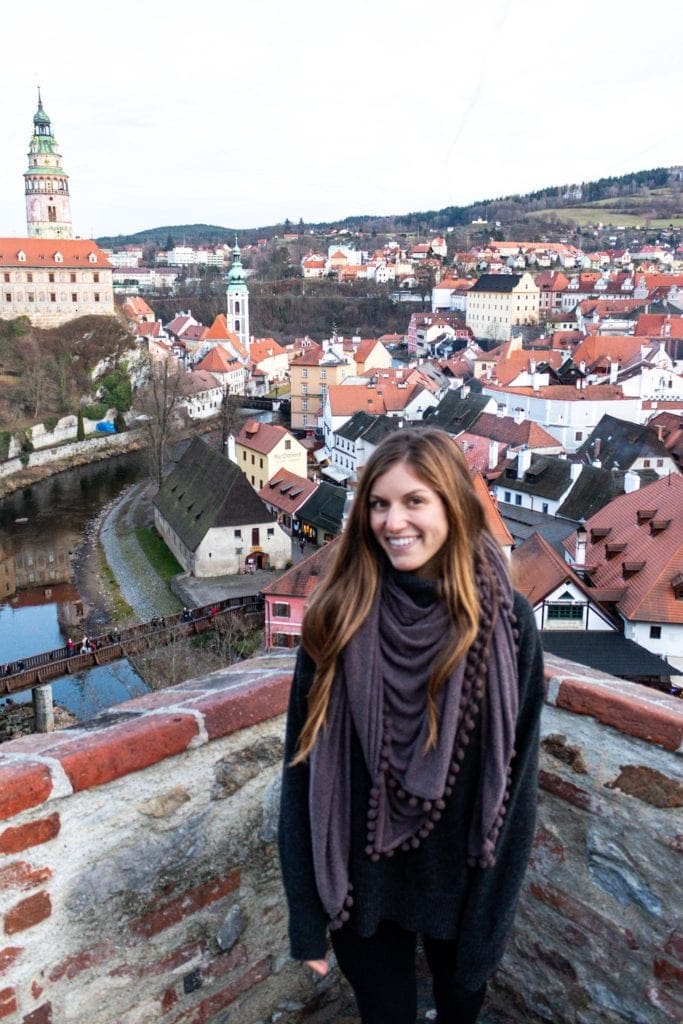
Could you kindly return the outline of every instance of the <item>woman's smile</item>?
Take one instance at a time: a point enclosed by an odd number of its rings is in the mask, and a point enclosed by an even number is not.
[[[429,578],[438,578],[440,564],[440,554],[448,535],[448,523],[444,504],[439,494],[428,485],[404,462],[394,465],[376,480],[371,492],[369,516],[370,527],[379,545],[385,552],[394,568]]]

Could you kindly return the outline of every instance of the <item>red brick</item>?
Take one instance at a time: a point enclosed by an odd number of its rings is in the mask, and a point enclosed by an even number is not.
[[[192,715],[148,715],[135,720],[117,724],[108,729],[82,736],[56,750],[55,755],[61,763],[75,791],[87,789],[127,775],[185,751],[188,745],[198,734],[197,722]]]
[[[665,945],[664,950],[667,954],[673,956],[678,960],[683,963],[683,933],[673,932],[669,937]]]
[[[270,719],[284,713],[287,707],[291,682],[291,674],[287,674],[265,683],[252,682],[238,689],[214,692],[183,706],[200,711],[204,717],[205,727],[210,740],[231,734],[244,728]]]
[[[168,989],[164,994],[161,1001],[161,1010],[165,1015],[178,1001],[178,996],[174,989]]]
[[[236,867],[226,877],[209,879],[163,906],[157,906],[153,912],[133,922],[132,927],[135,934],[148,938],[170,927],[194,912],[215,902],[236,889],[240,883],[240,871]]]
[[[17,1009],[16,993],[14,988],[8,988],[0,990],[0,1019],[8,1016],[16,1011]]]
[[[28,929],[48,918],[52,911],[50,896],[47,892],[40,892],[23,900],[6,913],[4,923],[4,932],[9,935]]]
[[[145,965],[135,964],[121,964],[109,972],[109,977],[125,977],[156,976],[172,972],[182,965],[206,953],[206,942],[198,941],[183,946],[160,960]]]
[[[47,867],[34,869],[27,861],[16,861],[0,869],[0,890],[17,888],[23,890],[35,888],[43,884],[52,877],[52,870]]]
[[[204,1024],[211,1019],[221,1010],[236,1000],[241,994],[262,981],[270,974],[269,960],[265,959],[254,965],[224,988],[208,997],[177,1020],[175,1024]]]
[[[114,946],[110,943],[103,943],[90,949],[83,950],[66,958],[52,968],[49,975],[49,981],[56,982],[64,978],[70,980],[83,971],[106,961],[114,953]]]
[[[542,826],[539,826],[534,837],[530,864],[533,868],[548,870],[565,862],[565,847],[558,838]]]
[[[539,769],[539,783],[540,787],[567,802],[584,810],[591,810],[593,801],[590,793],[555,774]]]
[[[9,827],[0,833],[0,853],[7,854],[17,853],[29,848],[46,842],[56,837],[60,830],[60,814],[54,813],[45,818],[16,827]]]
[[[52,782],[49,770],[45,765],[28,763],[0,766],[0,820],[6,820],[29,808],[37,806],[46,801],[52,791]]]
[[[663,958],[655,958],[654,965],[654,973],[655,977],[666,984],[671,984],[683,992],[683,967],[678,966]]]
[[[538,900],[550,906],[565,917],[594,936],[613,942],[617,938],[624,942],[630,950],[639,948],[631,930],[621,928],[599,914],[590,907],[575,898],[569,896],[556,887],[549,884],[542,885],[532,881],[529,887],[530,893]]]
[[[53,1024],[52,1008],[50,1003],[46,1003],[40,1007],[23,1017],[23,1024]]]
[[[1,974],[11,967],[17,960],[20,955],[23,951],[23,947],[5,947],[4,949],[0,949],[0,974]]]
[[[677,751],[683,742],[683,714],[622,693],[572,680],[565,680],[560,684],[556,704],[575,713],[592,716],[602,723],[613,727],[626,734],[660,745],[668,750]]]
[[[244,965],[248,960],[248,954],[245,946],[239,945],[228,953],[222,955],[217,957],[201,968],[202,977],[205,982],[212,982],[233,971],[236,967]]]

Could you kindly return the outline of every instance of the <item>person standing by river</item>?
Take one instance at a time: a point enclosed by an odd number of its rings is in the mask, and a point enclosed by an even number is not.
[[[363,1024],[415,1024],[417,1010],[415,957],[417,938],[421,936],[432,978],[439,1024],[474,1024],[484,1000],[487,982],[502,956],[530,851],[535,817],[539,721],[543,697],[542,653],[532,610],[511,588],[504,557],[487,530],[464,458],[448,435],[435,429],[397,431],[385,439],[368,461],[328,575],[317,587],[306,611],[288,711],[279,836],[282,871],[288,901],[291,955],[325,976],[328,931],[339,966],[354,990]]]

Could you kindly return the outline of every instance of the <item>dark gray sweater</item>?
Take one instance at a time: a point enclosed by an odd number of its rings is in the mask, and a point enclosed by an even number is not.
[[[528,860],[535,824],[540,713],[544,695],[542,651],[531,608],[520,595],[514,595],[519,632],[519,709],[510,793],[505,822],[497,843],[495,867],[485,869],[467,867],[467,828],[476,796],[481,744],[481,715],[474,731],[458,781],[436,828],[418,848],[372,863],[366,853],[366,815],[371,784],[358,739],[354,734],[351,751],[352,835],[349,875],[354,887],[351,923],[360,936],[372,936],[380,921],[388,920],[438,939],[458,939],[457,983],[471,990],[479,988],[501,960]],[[309,771],[308,763],[289,768],[307,712],[307,698],[316,666],[304,649],[300,648],[291,691],[286,734],[279,837],[282,872],[289,908],[291,956],[300,960],[322,959],[326,953],[328,919],[317,894],[312,857],[308,805]]]

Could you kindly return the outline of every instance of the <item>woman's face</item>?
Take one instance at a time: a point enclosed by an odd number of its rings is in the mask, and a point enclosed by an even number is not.
[[[418,477],[406,463],[402,462],[394,465],[377,479],[371,489],[369,501],[369,522],[372,533],[396,570],[414,573],[423,578],[438,579],[441,562],[441,552],[448,535],[448,524],[445,506],[440,496],[431,487]]]

